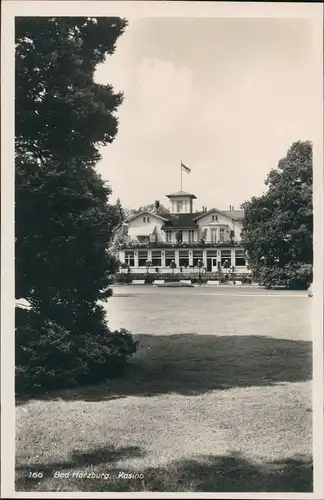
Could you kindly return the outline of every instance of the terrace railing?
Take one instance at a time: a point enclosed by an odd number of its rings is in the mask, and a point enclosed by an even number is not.
[[[178,242],[174,243],[164,242],[149,242],[143,243],[135,241],[131,241],[129,242],[123,242],[119,243],[119,249],[124,249],[157,248],[169,249],[188,248],[197,248],[201,249],[206,247],[211,248],[237,247],[241,247],[242,243],[239,241],[229,241],[223,242],[205,241],[204,243],[200,242]]]

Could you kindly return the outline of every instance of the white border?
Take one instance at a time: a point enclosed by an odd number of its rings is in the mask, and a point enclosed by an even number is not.
[[[1,362],[1,397],[5,410],[1,416],[1,447],[2,497],[15,498],[187,498],[202,498],[319,499],[324,498],[323,474],[324,468],[323,421],[323,286],[324,279],[323,268],[324,247],[323,242],[323,104],[323,5],[307,3],[274,3],[178,2],[62,1],[20,1],[6,0],[2,2],[1,87],[1,116],[2,124],[1,151],[2,167],[1,202],[2,214],[1,237],[1,329],[2,339]],[[314,46],[318,59],[318,69],[316,95],[319,104],[317,114],[314,119],[318,124],[318,137],[314,138],[314,244],[315,262],[314,267],[313,330],[314,347],[313,351],[314,373],[313,421],[314,443],[314,494],[282,493],[167,493],[92,493],[80,492],[76,493],[14,492],[15,415],[13,374],[14,370],[14,218],[14,39],[14,19],[15,15],[24,16],[55,16],[65,15],[92,16],[118,16],[130,18],[149,17],[186,17],[307,18],[315,22],[317,31],[314,40]]]

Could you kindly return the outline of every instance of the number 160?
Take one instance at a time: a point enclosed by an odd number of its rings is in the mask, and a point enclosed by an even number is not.
[[[29,472],[29,478],[38,479],[44,478],[43,477],[43,472]]]

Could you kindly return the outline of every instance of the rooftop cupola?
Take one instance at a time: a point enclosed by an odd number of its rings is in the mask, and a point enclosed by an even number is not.
[[[180,191],[167,195],[166,196],[170,199],[171,205],[171,213],[177,214],[180,213],[193,213],[193,201],[197,197],[195,195],[183,191]]]

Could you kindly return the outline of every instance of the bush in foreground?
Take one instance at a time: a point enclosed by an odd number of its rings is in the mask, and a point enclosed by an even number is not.
[[[105,321],[99,319],[103,312],[99,305],[93,319],[89,321],[79,333],[72,328],[68,330],[57,322],[44,318],[32,311],[16,308],[16,393],[32,392],[70,387],[95,383],[121,374],[126,362],[137,351],[137,342],[133,341],[131,333],[123,329],[119,331],[110,331]],[[91,324],[97,328],[95,335],[91,328]]]

